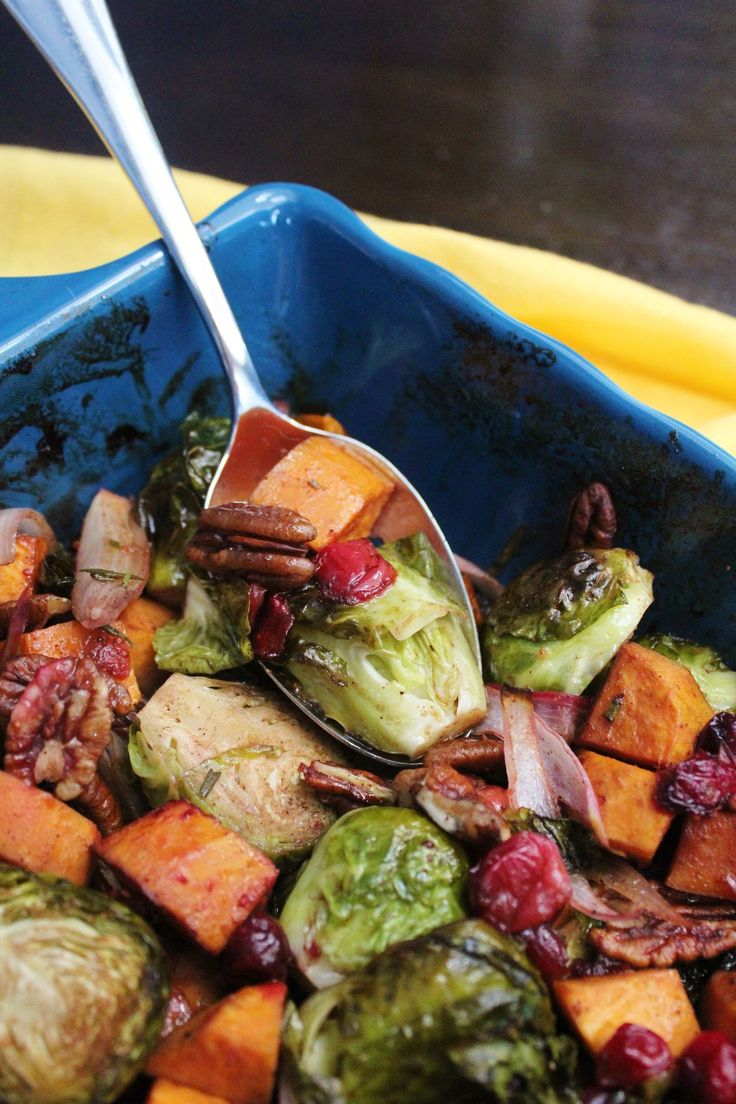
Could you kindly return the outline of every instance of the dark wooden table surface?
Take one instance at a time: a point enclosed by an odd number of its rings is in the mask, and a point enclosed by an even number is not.
[[[736,11],[731,0],[373,0],[113,0],[110,4],[136,77],[171,161],[182,166],[245,181],[294,180],[321,186],[359,209],[391,217],[439,224],[560,252],[639,278],[686,297],[736,313]],[[99,151],[98,139],[4,10],[0,15],[0,141],[82,152]]]

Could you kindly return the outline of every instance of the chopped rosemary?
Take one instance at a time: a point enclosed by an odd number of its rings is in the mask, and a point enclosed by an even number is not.
[[[221,772],[213,769],[209,769],[206,774],[198,791],[200,798],[205,799],[207,798],[214,786],[221,776]]]
[[[128,645],[132,646],[132,641],[125,633],[110,624],[102,625],[102,630],[112,636],[117,637],[125,641]]]
[[[108,538],[107,542],[112,549],[121,550],[122,546],[116,539]]]
[[[607,721],[612,722],[614,721],[624,701],[624,693],[619,693],[612,698],[606,710],[604,711],[603,716]]]
[[[94,581],[114,582],[118,582],[122,589],[127,589],[131,581],[143,581],[142,577],[127,571],[123,572],[101,568],[90,568],[88,569],[80,569],[82,573],[88,573]]]
[[[318,481],[312,478],[307,480],[309,486],[316,490],[322,489]]]

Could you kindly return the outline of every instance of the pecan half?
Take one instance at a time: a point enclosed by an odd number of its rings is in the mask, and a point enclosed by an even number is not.
[[[215,574],[240,574],[250,582],[281,591],[303,585],[313,574],[314,564],[305,545],[317,535],[314,526],[299,514],[284,507],[263,506],[245,502],[234,502],[203,510],[200,516],[199,527],[185,549],[188,559],[196,565]]]
[[[51,662],[51,658],[43,655],[31,655],[12,658],[0,671],[0,718],[9,718],[14,708],[25,689],[41,668]]]
[[[610,492],[605,484],[598,482],[591,482],[573,500],[570,510],[565,545],[567,549],[576,550],[586,547],[594,547],[607,549],[613,546],[617,525],[616,512]]]
[[[472,846],[487,846],[495,844],[508,837],[510,833],[501,811],[506,799],[506,792],[477,778],[463,774],[446,764],[435,764],[431,767],[401,771],[393,780],[400,805],[419,808],[445,831]]]
[[[112,719],[112,709],[106,680],[90,659],[67,658],[47,661],[39,667],[18,698],[8,721],[4,762],[4,769],[30,785],[52,784],[55,795],[63,801],[75,800],[85,807],[102,831],[109,832],[122,822],[119,810],[105,783],[97,775],[98,762],[110,738]]]
[[[678,962],[692,962],[700,958],[711,959],[736,946],[736,923],[729,921],[703,921],[690,926],[682,926],[659,919],[652,919],[641,925],[627,928],[605,927],[591,930],[588,937],[595,947],[607,957],[635,968],[667,968]]]
[[[472,773],[494,773],[502,769],[504,764],[503,742],[498,736],[459,736],[436,744],[425,753],[424,760],[425,767],[448,766],[460,771],[466,770]]]
[[[378,776],[370,772],[325,761],[313,761],[309,764],[301,763],[298,771],[301,779],[315,791],[322,801],[337,808],[342,812],[359,807],[375,805],[392,805],[396,803],[396,795],[391,785]]]

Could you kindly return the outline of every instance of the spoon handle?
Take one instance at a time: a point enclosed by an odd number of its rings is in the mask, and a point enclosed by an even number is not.
[[[1,0],[30,37],[93,124],[109,151],[120,163],[151,214],[200,311],[219,352],[232,387],[236,417],[255,406],[272,408],[261,384],[239,328],[212,264],[181,196],[131,74],[104,0]]]

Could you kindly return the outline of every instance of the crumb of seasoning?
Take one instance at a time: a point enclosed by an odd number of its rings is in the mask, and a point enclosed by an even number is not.
[[[624,697],[623,693],[619,693],[613,697],[603,715],[606,720],[610,722],[614,721],[623,703]]]
[[[316,479],[310,478],[308,481],[309,486],[316,490],[322,490],[321,486]]]

